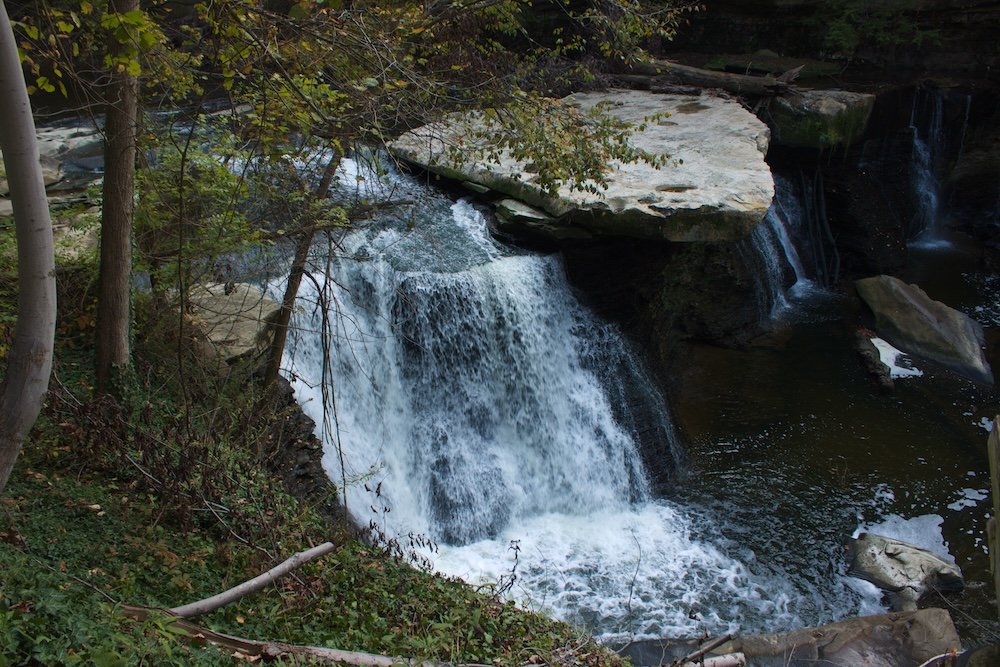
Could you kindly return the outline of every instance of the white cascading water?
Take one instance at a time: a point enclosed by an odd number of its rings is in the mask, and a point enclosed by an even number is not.
[[[913,171],[913,191],[917,203],[916,210],[917,219],[911,227],[919,232],[918,242],[933,245],[938,241],[936,224],[939,216],[939,181],[935,169],[935,155],[943,140],[943,107],[944,99],[941,94],[918,91],[914,98],[914,104],[911,112],[910,127],[913,137],[912,157]]]
[[[963,148],[972,99],[969,95],[961,96],[963,120],[959,128],[951,127],[946,127],[945,120],[946,93],[938,90],[918,89],[915,94],[910,121],[910,130],[913,136],[912,153],[912,188],[916,204],[916,218],[911,228],[917,233],[914,244],[927,248],[942,248],[951,245],[941,232],[941,178],[939,172],[940,164],[948,153],[950,141],[960,156]],[[947,103],[953,106],[955,97]]]
[[[798,244],[806,244],[802,207],[794,187],[787,179],[775,173],[775,195],[771,205],[762,222],[755,227],[749,239],[760,270],[756,275],[759,281],[758,289],[763,292],[761,302],[768,305],[768,312],[762,314],[765,318],[774,319],[790,308],[792,301],[819,289],[810,276],[816,272],[808,271],[803,261]],[[786,278],[789,271],[794,280],[790,285]]]
[[[522,603],[574,623],[606,638],[688,636],[753,627],[776,629],[801,624],[800,609],[815,607],[816,592],[798,589],[781,573],[760,574],[709,542],[714,530],[683,508],[658,497],[680,463],[673,428],[662,397],[613,326],[596,319],[573,297],[558,257],[524,253],[501,246],[490,238],[484,217],[467,201],[452,202],[403,176],[391,175],[380,184],[365,176],[367,185],[417,203],[346,234],[335,255],[314,247],[315,261],[326,266],[326,283],[304,283],[292,343],[286,356],[299,402],[316,421],[327,446],[324,463],[334,482],[346,481],[348,508],[362,526],[373,520],[390,535],[424,534],[438,543],[433,567],[474,583],[493,582],[516,567],[517,582],[510,594]],[[344,162],[342,188],[362,179],[356,163]],[[316,305],[321,293],[328,306],[328,317]]]

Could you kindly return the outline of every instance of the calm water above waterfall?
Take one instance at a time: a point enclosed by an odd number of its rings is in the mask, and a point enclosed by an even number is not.
[[[512,598],[587,628],[604,638],[683,636],[730,631],[774,631],[881,610],[875,589],[846,576],[842,544],[860,526],[881,525],[884,532],[951,553],[973,582],[985,580],[983,545],[988,481],[979,420],[993,408],[972,384],[933,373],[904,382],[892,396],[876,393],[853,356],[850,327],[840,323],[844,303],[813,287],[807,268],[787,254],[795,226],[769,220],[762,242],[786,253],[774,263],[777,271],[792,272],[799,288],[786,293],[779,279],[766,284],[787,325],[766,344],[744,351],[694,347],[680,383],[682,398],[669,408],[636,355],[614,326],[590,314],[568,286],[559,258],[506,248],[490,238],[484,217],[467,201],[454,202],[408,178],[392,175],[379,181],[350,162],[342,176],[342,188],[364,185],[415,203],[345,236],[335,249],[315,247],[316,261],[326,267],[327,283],[303,285],[296,339],[285,363],[294,369],[297,396],[328,442],[325,464],[333,480],[347,483],[349,508],[362,525],[374,521],[393,535],[429,535],[440,547],[431,557],[437,569],[480,584],[516,571]],[[988,286],[974,276],[965,281],[974,299]],[[772,215],[794,219],[793,200]],[[331,314],[325,320],[316,302],[325,301]]]

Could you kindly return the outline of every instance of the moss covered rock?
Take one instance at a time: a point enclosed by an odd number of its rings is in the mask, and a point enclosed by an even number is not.
[[[769,124],[772,130],[773,141],[777,144],[789,147],[819,149],[849,146],[864,133],[875,102],[874,95],[835,90],[807,90],[774,99],[769,108]]]

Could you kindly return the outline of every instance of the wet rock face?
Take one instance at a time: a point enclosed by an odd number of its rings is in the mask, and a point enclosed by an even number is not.
[[[855,282],[859,294],[875,315],[877,332],[903,351],[940,363],[971,379],[989,384],[993,382],[992,371],[983,352],[984,334],[982,326],[964,314],[928,297],[926,293],[915,285],[908,285],[892,276],[876,276]]]
[[[848,574],[868,581],[887,592],[893,609],[897,611],[915,610],[919,599],[930,591],[961,591],[964,587],[964,580],[959,568],[927,550],[904,542],[870,533],[864,533],[850,542],[849,549],[852,560]]]
[[[1000,264],[1000,109],[992,116],[967,132],[955,163],[944,184],[944,196],[950,219],[964,223],[960,228],[987,245],[991,252],[991,258],[995,264]],[[973,110],[988,103],[986,99],[980,105],[978,97],[971,105]]]
[[[472,117],[458,117],[409,132],[390,145],[390,150],[399,158],[446,177],[486,186],[536,208],[545,215],[559,219],[561,234],[568,225],[602,237],[617,236],[683,242],[724,242],[742,239],[764,218],[774,193],[773,179],[764,158],[770,140],[766,125],[734,100],[704,94],[696,99],[679,95],[660,95],[637,91],[613,90],[602,93],[576,94],[562,102],[587,111],[601,104],[606,112],[635,126],[646,125],[631,136],[632,145],[650,154],[669,157],[667,164],[659,169],[642,162],[630,164],[609,163],[607,188],[596,194],[571,190],[564,185],[552,196],[536,184],[530,167],[503,153],[496,165],[470,156],[450,156],[448,146],[474,145],[475,125],[481,122]]]
[[[586,295],[588,303],[602,316],[619,322],[650,356],[654,366],[660,369],[669,368],[678,340],[694,340],[737,346],[746,343],[759,333],[760,307],[753,266],[748,264],[739,243],[693,244],[652,243],[621,239],[564,248],[567,273],[572,284]]]

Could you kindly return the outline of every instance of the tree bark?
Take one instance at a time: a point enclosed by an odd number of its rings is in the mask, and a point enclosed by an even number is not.
[[[105,168],[101,233],[98,302],[96,324],[96,388],[98,393],[109,393],[116,369],[126,368],[130,361],[130,326],[132,247],[132,228],[134,208],[136,143],[138,104],[138,78],[124,70],[112,72],[105,112]],[[110,0],[110,11],[121,15],[139,8],[139,0]],[[113,35],[109,40],[108,49],[113,58],[124,53],[124,46]]]
[[[761,97],[774,96],[790,90],[790,82],[783,77],[743,75],[702,69],[668,61],[655,61],[651,63],[638,63],[631,67],[631,74],[649,77],[649,88],[654,89],[663,84],[678,84],[721,89],[739,95],[747,95]],[[637,83],[638,79],[632,78],[630,82]]]
[[[288,329],[296,297],[304,275],[309,252],[316,230],[316,225],[309,225],[299,238],[280,308],[273,325],[273,334],[264,375],[264,386],[270,385],[277,378],[287,339]],[[314,196],[318,199],[326,197],[340,161],[335,155],[327,165]]]
[[[10,21],[4,4],[0,1],[0,119],[0,150],[3,154],[14,217],[18,256],[18,312],[13,344],[8,354],[6,375],[0,388],[0,493],[4,489],[19,452],[40,411],[47,389],[51,370],[56,314],[55,272],[52,228],[39,157],[37,139],[25,82]]]

